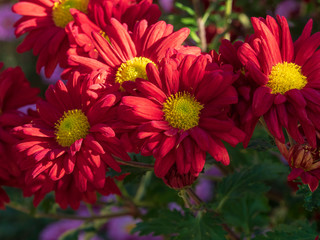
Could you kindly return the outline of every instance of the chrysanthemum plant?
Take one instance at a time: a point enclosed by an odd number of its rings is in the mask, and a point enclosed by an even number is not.
[[[287,19],[282,16],[251,17],[251,26],[246,15],[231,1],[202,1],[198,0],[177,2],[170,13],[161,13],[161,8],[151,0],[132,1],[125,0],[20,0],[11,9],[22,17],[15,23],[16,37],[27,34],[16,51],[21,53],[32,49],[34,55],[38,56],[36,70],[39,74],[42,67],[49,78],[58,65],[64,69],[58,81],[46,89],[43,97],[37,97],[38,90],[31,87],[20,68],[7,68],[0,74],[0,207],[14,208],[37,217],[61,219],[76,219],[85,221],[80,228],[64,234],[59,239],[78,239],[79,234],[87,234],[87,239],[97,233],[101,236],[101,229],[114,218],[127,215],[139,219],[128,231],[135,237],[147,235],[144,239],[232,239],[316,239],[319,226],[320,193],[318,189],[320,177],[320,60],[320,32],[312,33],[313,21],[309,20],[298,38],[292,37]],[[84,216],[77,213],[78,207],[88,207],[90,214]],[[235,21],[242,26],[242,33],[234,31]],[[302,208],[303,204],[311,212],[307,214]],[[214,36],[209,28],[216,27]],[[25,198],[17,197],[20,190]],[[36,107],[25,107],[32,104]]]

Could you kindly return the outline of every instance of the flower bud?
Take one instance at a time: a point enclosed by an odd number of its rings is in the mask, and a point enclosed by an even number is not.
[[[170,187],[174,189],[181,189],[187,186],[189,186],[193,184],[193,183],[197,178],[198,177],[193,175],[189,172],[186,174],[182,174],[178,173],[177,169],[175,166],[171,168],[163,179],[164,183]]]

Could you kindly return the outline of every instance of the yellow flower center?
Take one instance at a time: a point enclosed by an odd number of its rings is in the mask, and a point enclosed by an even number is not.
[[[146,66],[148,63],[152,63],[156,66],[157,65],[150,60],[150,59],[143,57],[136,57],[126,62],[121,64],[117,71],[115,81],[116,83],[120,83],[120,86],[123,82],[128,81],[135,81],[137,77],[138,78],[142,78],[143,79],[148,80],[146,70]]]
[[[52,10],[52,14],[53,20],[56,26],[59,27],[64,28],[69,22],[73,21],[73,18],[70,12],[70,8],[74,8],[84,13],[87,13],[87,8],[89,1],[90,0],[60,0],[56,2],[55,2],[53,7]]]
[[[197,101],[194,96],[187,92],[179,92],[175,94],[170,96],[163,105],[163,109],[162,109],[164,113],[165,119],[172,127],[177,128],[181,130],[187,130],[192,128],[198,125],[200,112],[204,106]]]
[[[278,93],[283,94],[292,89],[296,89],[300,90],[306,86],[307,82],[307,78],[303,75],[301,71],[301,67],[297,65],[294,63],[282,62],[284,63],[278,63],[277,65],[273,66],[270,74],[268,83],[265,85],[272,89],[271,93],[273,94],[277,94]]]
[[[56,141],[63,147],[67,147],[72,145],[75,141],[86,137],[90,128],[90,125],[87,118],[83,112],[79,109],[75,109],[73,110],[69,110],[66,112],[64,112],[64,114],[58,121],[55,125],[55,129]]]

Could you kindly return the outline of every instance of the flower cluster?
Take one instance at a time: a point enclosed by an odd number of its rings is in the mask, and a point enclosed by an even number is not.
[[[22,53],[31,49],[38,57],[37,72],[44,68],[45,76],[49,78],[57,67],[63,68],[62,79],[49,86],[43,99],[37,99],[38,90],[30,88],[20,69],[6,69],[0,76],[0,186],[12,186],[21,188],[26,196],[34,196],[35,207],[49,192],[54,192],[56,201],[62,208],[70,207],[77,209],[82,201],[94,204],[97,192],[103,195],[122,194],[114,181],[123,179],[126,174],[120,175],[115,179],[106,174],[109,170],[121,172],[121,165],[131,160],[128,153],[132,152],[154,157],[154,173],[170,187],[178,189],[191,185],[204,169],[207,152],[218,162],[227,165],[231,162],[224,141],[235,147],[240,142],[247,147],[259,118],[283,149],[291,148],[287,158],[293,170],[288,179],[293,179],[301,175],[302,181],[310,186],[312,192],[317,188],[320,177],[318,132],[320,128],[320,70],[319,57],[320,33],[311,34],[312,20],[308,22],[299,39],[293,42],[286,19],[282,17],[252,18],[254,33],[245,40],[233,43],[224,39],[218,52],[203,53],[198,47],[183,45],[190,31],[187,27],[174,31],[173,26],[163,21],[158,21],[161,13],[157,5],[150,0],[135,1],[119,0],[20,0],[11,9],[22,17],[15,23],[16,37],[27,34],[17,50]],[[36,104],[36,111],[20,112],[19,108],[29,104]],[[0,187],[0,207],[9,200],[4,190]],[[285,145],[284,128],[291,141],[291,145]]]

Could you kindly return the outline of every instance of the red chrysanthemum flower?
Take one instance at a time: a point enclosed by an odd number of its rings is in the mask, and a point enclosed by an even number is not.
[[[232,84],[238,77],[232,70],[231,66],[224,65],[221,69],[216,63],[209,63],[209,55],[196,57],[191,55],[182,58],[180,54],[175,58],[164,58],[158,68],[151,64],[147,64],[147,71],[148,81],[137,79],[135,83],[136,96],[123,96],[119,111],[119,115],[123,122],[118,125],[126,129],[133,128],[134,134],[132,141],[139,146],[143,155],[152,155],[156,158],[154,170],[157,176],[166,180],[170,175],[169,171],[173,168],[177,168],[177,174],[197,176],[204,167],[207,151],[217,160],[228,166],[230,160],[226,149],[221,140],[228,142],[233,146],[244,139],[244,133],[236,127],[234,123],[228,116],[230,105],[237,102],[237,93]]]
[[[75,21],[68,24],[66,30],[68,34],[71,48],[69,51],[69,55],[78,55],[98,59],[98,53],[95,49],[91,36],[92,32],[96,32],[108,39],[107,25],[110,24],[110,19],[113,18],[117,19],[118,21],[127,25],[129,31],[133,31],[135,23],[143,19],[147,20],[148,24],[153,24],[157,21],[161,14],[159,7],[155,4],[152,4],[152,0],[143,0],[138,3],[134,1],[122,0],[118,1],[110,0],[103,1],[91,0],[91,4],[88,6],[89,10],[88,16],[85,14],[73,8],[71,11]]]
[[[19,140],[10,133],[12,128],[29,122],[32,119],[17,109],[26,105],[35,103],[37,99],[38,89],[31,88],[21,69],[18,67],[16,68],[9,68],[3,71],[0,75],[0,207],[3,207],[3,203],[9,201],[8,197],[1,188],[1,186],[6,186],[21,187],[22,181],[21,172],[17,164],[17,157],[14,151],[12,151],[12,145],[16,143]],[[0,69],[4,65],[0,62]]]
[[[112,25],[107,27],[106,31],[108,34],[108,41],[98,33],[93,32],[93,38],[95,47],[99,54],[101,61],[75,55],[70,55],[70,64],[79,64],[77,70],[83,71],[86,66],[90,74],[92,70],[103,72],[107,78],[105,81],[112,84],[117,83],[121,84],[126,81],[133,81],[137,78],[147,79],[146,70],[146,66],[149,62],[157,66],[170,48],[179,50],[193,54],[200,54],[200,49],[196,47],[185,47],[181,45],[189,34],[189,29],[185,28],[173,33],[173,26],[162,21],[149,26],[147,21],[143,20],[136,24],[132,34],[118,21],[113,18],[110,21]]]
[[[320,32],[310,36],[312,27],[312,20],[309,21],[302,34],[297,41],[293,43],[287,22],[284,17],[277,17],[277,22],[274,18],[267,16],[266,20],[262,19],[252,18],[252,22],[255,32],[248,43],[244,43],[239,49],[238,54],[241,61],[244,64],[252,78],[259,86],[254,92],[252,106],[253,114],[258,117],[263,116],[269,130],[273,135],[283,143],[285,139],[282,129],[284,127],[292,138],[303,145],[304,138],[298,128],[301,124],[304,133],[310,145],[316,147],[316,136],[315,131],[320,128],[319,120],[320,114],[320,93],[319,89],[320,79],[320,65],[318,64],[320,55],[316,50],[320,44]]]
[[[101,98],[91,99],[85,94],[87,89],[86,76],[81,76],[76,72],[71,80],[70,78],[66,86],[62,81],[58,81],[55,86],[51,85],[46,92],[46,97],[47,101],[42,100],[37,103],[37,107],[39,114],[39,118],[33,120],[31,123],[15,128],[16,134],[24,139],[16,146],[18,151],[22,153],[24,158],[19,161],[20,167],[26,171],[26,180],[27,184],[36,181],[40,174],[47,175],[52,181],[56,181],[63,186],[59,181],[65,182],[65,175],[71,175],[75,187],[79,192],[83,192],[104,189],[106,181],[106,173],[110,167],[117,171],[120,171],[120,165],[114,160],[113,155],[126,160],[130,160],[129,156],[122,149],[120,140],[116,138],[115,133],[112,128],[112,124],[116,118],[116,110],[115,106],[120,100],[120,95],[118,91],[119,86],[110,87],[106,90],[106,94]]]
[[[21,53],[33,49],[33,55],[39,55],[36,68],[38,73],[43,66],[45,67],[45,76],[50,77],[58,64],[64,68],[66,65],[66,53],[69,48],[69,43],[65,28],[69,22],[73,21],[73,18],[70,12],[70,8],[75,8],[85,13],[88,13],[88,5],[90,0],[18,0],[20,1],[13,6],[12,11],[23,16],[14,25],[16,29],[15,33],[18,38],[23,34],[28,33],[23,42],[18,46],[17,51]]]
[[[246,133],[246,137],[243,142],[243,146],[247,147],[259,118],[253,114],[252,107],[252,101],[254,92],[258,86],[255,82],[251,81],[250,77],[244,70],[244,66],[240,61],[237,55],[237,51],[241,45],[242,46],[243,42],[238,41],[233,44],[228,40],[224,39],[221,43],[219,50],[219,54],[213,51],[210,52],[211,56],[213,57],[214,61],[221,65],[228,64],[232,65],[235,72],[239,74],[239,78],[233,84],[238,93],[238,97],[239,99],[237,104],[233,105],[230,114],[232,118],[235,122],[238,127]]]

